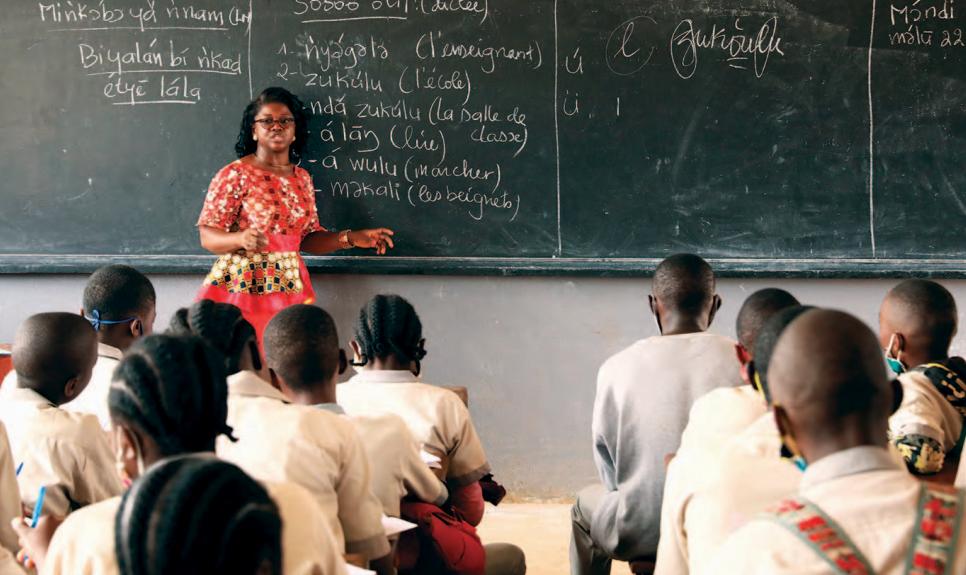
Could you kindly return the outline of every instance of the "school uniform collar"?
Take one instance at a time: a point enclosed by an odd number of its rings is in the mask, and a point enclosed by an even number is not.
[[[360,369],[350,382],[378,383],[416,383],[420,380],[409,370],[384,370]]]
[[[104,343],[98,342],[98,357],[103,357],[118,360],[122,359],[123,353],[120,349],[110,345]]]
[[[867,472],[889,470],[899,470],[895,461],[888,451],[884,448],[871,446],[861,446],[844,450],[825,457],[809,465],[803,475],[801,483],[801,489],[806,489],[821,483],[848,476]]]
[[[322,403],[313,405],[313,407],[339,415],[345,415],[345,411],[339,404],[335,403]]]
[[[285,403],[289,403],[288,399],[277,389],[253,372],[248,370],[244,370],[227,377],[229,396],[263,397],[280,401]]]
[[[31,389],[19,387],[12,387],[9,391],[9,395],[5,396],[7,400],[14,401],[22,403],[35,405],[39,408],[56,407],[56,405],[40,394]]]

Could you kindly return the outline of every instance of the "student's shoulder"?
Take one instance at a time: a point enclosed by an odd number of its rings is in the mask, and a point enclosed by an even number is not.
[[[307,515],[321,512],[316,499],[307,489],[295,483],[274,481],[261,481],[262,485],[279,508],[284,521],[287,515],[294,513],[301,515]]]

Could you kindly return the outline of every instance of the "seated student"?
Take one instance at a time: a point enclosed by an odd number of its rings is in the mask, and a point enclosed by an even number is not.
[[[339,348],[337,330],[332,318],[323,308],[307,305],[293,305],[278,313],[271,321],[264,334],[266,361],[282,391],[293,404],[312,406],[342,415],[345,411],[336,403],[336,385],[338,377],[346,369],[347,361],[344,351]],[[405,424],[397,415],[353,416],[351,420],[359,433],[369,458],[373,493],[381,500],[384,514],[396,517],[400,516],[400,501],[407,496],[441,506],[449,498],[447,489],[422,460],[417,444]]]
[[[766,414],[767,404],[760,388],[760,378],[756,377],[754,359],[757,339],[766,322],[790,309],[801,309],[792,295],[782,290],[770,288],[753,293],[744,303],[738,315],[736,331],[740,340],[735,349],[742,366],[741,374],[746,385],[736,388],[720,388],[712,391],[696,401],[693,407],[677,453],[668,466],[661,515],[661,536],[658,547],[656,575],[688,573],[692,549],[686,519],[691,513],[690,506],[695,493],[704,485],[712,480],[715,474],[709,472],[729,460],[722,457],[723,446],[746,433],[747,428]],[[769,456],[778,457],[777,449]],[[761,363],[768,362],[764,356]]]
[[[811,310],[801,315],[783,332],[774,350],[768,374],[769,389],[774,401],[773,411],[785,448],[803,461],[805,468],[798,495],[775,506],[768,514],[745,525],[726,541],[709,564],[708,573],[723,574],[877,573],[881,575],[916,572],[941,574],[966,572],[966,555],[954,553],[966,545],[966,531],[957,528],[962,518],[963,494],[950,487],[923,484],[899,465],[888,452],[888,419],[902,390],[887,379],[876,337],[862,322],[846,313],[828,310]]]
[[[190,454],[213,456],[217,436],[232,433],[226,423],[227,407],[227,390],[222,357],[195,337],[149,336],[135,344],[120,363],[109,396],[109,409],[112,417],[118,461],[124,475],[135,480],[168,459]],[[34,531],[18,520],[17,527],[26,543],[28,555],[38,562],[42,573],[52,575],[111,575],[119,572],[115,552],[115,517],[122,504],[120,497],[115,497],[73,512],[58,528],[59,519],[45,516]],[[303,574],[318,569],[327,574],[343,573],[342,552],[321,511],[309,493],[295,485],[274,482],[265,486],[284,519],[282,532],[284,574]]]
[[[780,499],[797,492],[801,473],[792,461],[782,456],[780,435],[769,410],[733,437],[720,445],[715,458],[705,458],[706,465],[702,469],[692,468],[691,473],[700,473],[701,480],[674,511],[673,522],[663,534],[659,548],[656,575],[702,573],[713,553],[734,530]],[[749,374],[765,401],[769,401],[767,370],[774,346],[783,330],[796,318],[812,307],[795,306],[776,313],[760,330],[754,346],[754,363],[749,366]]]
[[[337,388],[338,403],[351,415],[378,415],[395,414],[401,417],[423,449],[443,460],[443,474],[454,496],[462,502],[461,512],[468,522],[475,525],[481,521],[484,508],[478,481],[490,473],[490,466],[468,410],[456,394],[449,390],[419,381],[420,363],[426,354],[421,321],[410,303],[397,295],[377,295],[362,308],[351,345],[354,356],[353,364],[359,368],[355,376]]]
[[[97,338],[91,326],[79,315],[64,313],[43,313],[29,317],[18,329],[13,351],[17,386],[6,391],[0,401],[0,419],[5,425],[9,435],[13,459],[21,469],[18,480],[22,504],[32,508],[42,485],[47,487],[44,510],[60,515],[118,494],[122,490],[108,441],[95,416],[70,412],[58,407],[78,396],[88,384],[97,356]]]
[[[452,391],[420,381],[421,361],[426,355],[421,321],[412,305],[402,297],[395,295],[376,295],[362,308],[351,345],[358,374],[337,388],[337,402],[351,416],[377,416],[395,414],[403,419],[412,435],[424,450],[442,459],[443,467],[441,474],[446,480],[450,495],[449,504],[459,511],[462,518],[474,526],[480,523],[484,514],[484,497],[480,482],[490,474],[490,466],[466,405]],[[521,549],[509,544],[486,544],[486,573],[525,573],[525,558]]]
[[[892,441],[903,455],[912,474],[927,476],[940,473],[947,458],[951,461],[945,481],[951,482],[962,448],[960,441],[966,416],[966,361],[958,357],[949,358],[949,348],[957,329],[957,306],[951,294],[938,283],[926,280],[908,280],[899,284],[888,293],[881,306],[879,338],[890,365],[903,385],[904,395],[902,406],[890,420],[890,430]]]
[[[14,557],[19,547],[17,534],[11,526],[11,522],[20,518],[22,511],[19,490],[16,479],[16,474],[5,426],[0,421],[0,575],[19,575],[23,573]]]
[[[278,508],[265,489],[234,465],[213,458],[195,457],[180,457],[159,462],[143,477],[136,481],[124,496],[117,514],[116,556],[120,575],[207,575],[213,574],[254,575],[281,575],[283,560],[283,522]]]
[[[581,490],[572,511],[571,572],[577,575],[609,573],[612,558],[631,560],[653,556],[657,549],[665,471],[664,456],[676,451],[693,402],[715,388],[742,384],[732,340],[707,332],[722,301],[715,293],[715,279],[711,267],[697,255],[683,254],[664,259],[655,272],[650,303],[662,335],[641,340],[607,360],[599,371],[593,417],[594,459],[603,484]]]
[[[107,407],[107,398],[113,372],[124,351],[138,338],[151,333],[156,315],[156,296],[153,286],[148,278],[132,267],[121,265],[108,265],[97,270],[90,277],[84,290],[82,315],[93,325],[98,337],[98,358],[90,383],[82,394],[64,406],[66,410],[96,415],[103,429],[110,432],[110,417]]]
[[[178,311],[170,324],[173,333],[193,333],[224,353],[228,378],[228,422],[235,431],[237,443],[221,438],[216,446],[218,455],[240,466],[254,477],[264,481],[294,483],[306,489],[315,498],[339,543],[346,553],[361,555],[373,563],[377,571],[386,572],[391,569],[390,545],[382,525],[381,503],[371,492],[368,460],[360,439],[351,422],[332,413],[304,406],[294,405],[264,378],[271,379],[261,361],[253,327],[244,319],[236,306],[201,299],[188,309]]]

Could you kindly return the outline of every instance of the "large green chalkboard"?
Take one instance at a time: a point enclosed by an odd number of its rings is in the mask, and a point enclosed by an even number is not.
[[[398,247],[390,257],[311,258],[310,267],[320,270],[415,273],[646,273],[661,257],[684,250],[705,254],[725,273],[835,276],[964,274],[966,251],[957,231],[966,213],[966,16],[949,0],[825,2],[810,0],[533,1],[481,0],[108,0],[94,4],[15,0],[4,5],[0,28],[2,105],[0,149],[0,272],[86,271],[106,261],[126,261],[150,270],[202,272],[211,258],[201,252],[193,226],[210,177],[230,160],[242,108],[263,86],[282,85],[301,95],[312,115],[309,149],[302,163],[314,176],[322,221],[333,228],[387,225],[397,229]]]

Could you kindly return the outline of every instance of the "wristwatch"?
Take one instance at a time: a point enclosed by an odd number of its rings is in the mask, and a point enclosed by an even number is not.
[[[351,230],[348,229],[340,231],[338,235],[338,239],[339,245],[341,249],[346,249],[355,247],[351,240],[349,236]]]

